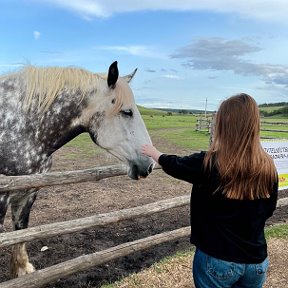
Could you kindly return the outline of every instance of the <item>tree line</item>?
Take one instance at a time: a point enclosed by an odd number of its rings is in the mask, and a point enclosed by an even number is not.
[[[288,105],[283,107],[269,112],[267,111],[260,110],[261,114],[262,115],[266,117],[273,116],[277,115],[286,116],[288,117]]]
[[[259,105],[260,109],[262,107],[269,107],[273,106],[271,107],[278,106],[288,106],[288,102],[280,102],[276,103],[267,103],[261,104]]]

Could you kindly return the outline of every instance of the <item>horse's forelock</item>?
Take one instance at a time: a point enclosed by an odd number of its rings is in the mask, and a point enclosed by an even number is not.
[[[113,108],[111,112],[111,115],[115,115],[116,114],[121,110],[123,106],[129,105],[134,103],[133,93],[132,92],[127,82],[123,79],[119,78],[117,84],[115,88],[114,87],[116,94],[115,92],[115,97],[113,100],[114,103]]]

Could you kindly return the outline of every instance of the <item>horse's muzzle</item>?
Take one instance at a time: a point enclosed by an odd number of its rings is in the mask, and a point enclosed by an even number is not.
[[[151,158],[146,157],[144,158],[141,157],[141,160],[140,160],[133,162],[129,162],[129,166],[128,175],[131,179],[135,180],[139,180],[141,178],[145,178],[152,172],[154,167],[154,163]]]

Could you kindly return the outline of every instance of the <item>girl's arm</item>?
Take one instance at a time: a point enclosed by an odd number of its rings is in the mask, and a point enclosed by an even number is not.
[[[179,179],[192,183],[199,181],[202,176],[203,172],[202,165],[205,154],[203,152],[199,153],[195,153],[189,156],[180,157],[176,155],[169,155],[162,153],[156,149],[152,144],[146,144],[141,147],[141,152],[145,155],[150,157],[161,166],[164,172],[173,177]]]

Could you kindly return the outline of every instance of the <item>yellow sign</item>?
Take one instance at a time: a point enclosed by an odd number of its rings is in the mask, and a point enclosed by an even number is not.
[[[282,189],[287,189],[288,187],[288,174],[279,174],[279,187],[280,191]]]

